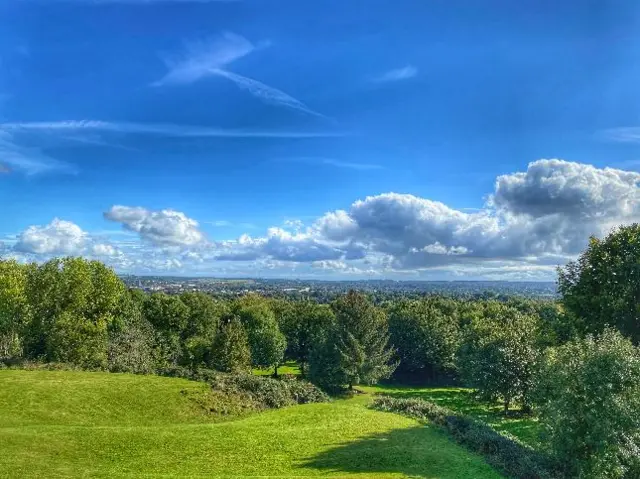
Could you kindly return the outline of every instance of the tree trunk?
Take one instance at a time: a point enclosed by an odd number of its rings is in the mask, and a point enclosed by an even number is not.
[[[277,363],[274,367],[274,377],[278,378],[278,366]]]
[[[509,408],[510,402],[509,400],[505,400],[504,403],[504,414],[505,416],[508,415]]]

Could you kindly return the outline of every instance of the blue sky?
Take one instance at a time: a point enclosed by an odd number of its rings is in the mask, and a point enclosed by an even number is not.
[[[241,276],[378,277],[438,279],[553,279],[555,266],[575,257],[590,234],[603,235],[615,225],[637,220],[640,125],[640,6],[637,2],[531,1],[419,1],[317,2],[250,0],[5,0],[0,3],[0,236],[3,256],[28,261],[75,253],[104,260],[122,272]]]

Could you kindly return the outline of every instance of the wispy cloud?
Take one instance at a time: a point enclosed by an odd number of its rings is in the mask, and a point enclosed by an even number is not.
[[[227,68],[230,64],[254,51],[268,46],[267,42],[255,45],[242,36],[226,31],[220,38],[197,42],[186,43],[184,52],[177,57],[168,57],[164,59],[169,71],[165,76],[151,85],[160,86],[192,83],[207,77],[216,76],[228,79],[264,102],[297,110],[315,116],[326,117],[311,109],[302,102],[282,91],[259,81],[230,71]]]
[[[395,69],[390,70],[376,77],[372,78],[372,81],[379,83],[393,82],[412,78],[416,76],[418,72],[417,68],[411,65],[406,66],[401,68]]]
[[[607,129],[600,132],[600,136],[612,141],[623,142],[628,142],[633,143],[640,142],[640,127],[622,127],[618,128]]]
[[[368,163],[360,163],[343,161],[331,158],[315,157],[294,157],[290,158],[285,158],[278,160],[281,161],[312,164],[319,165],[327,165],[340,168],[364,171],[367,170],[380,170],[385,168],[381,165]]]
[[[29,0],[33,2],[52,2],[56,1],[59,3],[97,4],[95,5],[104,4],[122,4],[145,5],[150,5],[164,3],[226,3],[239,1],[241,0]]]
[[[344,136],[344,133],[328,131],[251,130],[247,129],[229,129],[210,127],[154,123],[143,123],[117,122],[94,120],[63,120],[65,121],[41,122],[14,122],[0,123],[0,132],[42,131],[55,132],[93,131],[100,132],[127,134],[143,134],[176,137],[227,137],[250,138],[307,138]]]
[[[67,164],[50,157],[37,148],[23,146],[17,143],[11,134],[5,131],[0,131],[0,170],[4,173],[10,173],[14,171],[24,173],[28,175],[33,175],[55,171],[69,173],[75,173],[74,168]]]

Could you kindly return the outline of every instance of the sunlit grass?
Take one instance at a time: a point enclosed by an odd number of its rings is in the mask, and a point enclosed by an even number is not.
[[[257,477],[302,477],[311,476],[389,478],[412,477],[454,479],[491,479],[501,477],[479,457],[456,445],[437,429],[399,415],[368,409],[369,395],[360,395],[352,399],[290,407],[224,421],[202,409],[193,398],[207,393],[207,385],[178,379],[118,374],[60,371],[6,371],[0,371],[0,477]]]
[[[423,399],[476,418],[488,424],[498,431],[508,432],[530,446],[535,447],[539,445],[539,437],[540,429],[538,421],[533,417],[513,411],[506,417],[503,413],[503,408],[501,404],[490,405],[475,400],[472,389],[451,387],[435,388],[418,388],[383,385],[362,388],[370,392],[385,394],[395,397],[411,397]]]
[[[300,369],[298,365],[295,361],[288,361],[282,365],[278,369],[278,374],[283,375],[300,375],[301,373]],[[253,374],[258,375],[274,375],[274,368],[267,369],[252,369]]]

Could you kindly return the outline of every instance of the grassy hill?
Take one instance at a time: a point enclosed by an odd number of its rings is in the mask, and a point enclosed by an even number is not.
[[[332,477],[396,477],[492,479],[501,477],[479,458],[456,445],[435,429],[398,415],[374,411],[367,408],[368,395],[329,403],[303,405],[246,416],[226,418],[211,414],[202,406],[210,392],[207,385],[179,379],[118,374],[60,371],[31,371],[1,370],[0,375],[0,477],[275,477],[300,477],[324,475]]]

